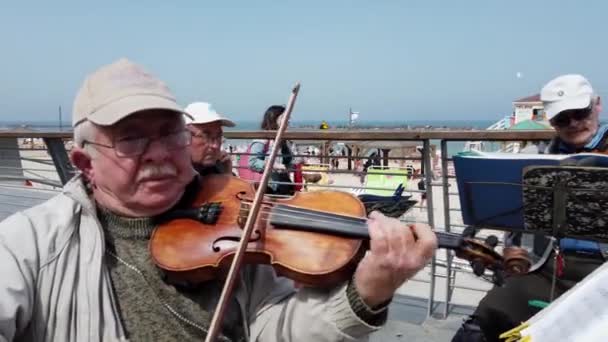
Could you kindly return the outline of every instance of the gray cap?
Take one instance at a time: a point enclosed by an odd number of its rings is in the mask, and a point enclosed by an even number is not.
[[[154,109],[162,109],[185,114],[183,110],[177,103],[175,97],[165,83],[161,81],[140,66],[124,58],[123,58],[111,64],[104,66],[87,76],[77,94],[73,106],[73,127],[87,120],[102,126],[112,125],[136,112]]]

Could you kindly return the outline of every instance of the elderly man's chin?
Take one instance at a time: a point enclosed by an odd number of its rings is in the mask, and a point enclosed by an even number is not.
[[[201,164],[207,167],[210,167],[215,165],[216,164],[219,157],[213,156],[209,157],[207,157],[203,159]]]
[[[582,130],[574,131],[570,131],[563,135],[562,140],[567,143],[574,146],[581,147],[586,145],[592,138],[595,133],[588,129],[584,129]]]
[[[169,209],[179,201],[184,192],[185,186],[176,179],[164,179],[162,180],[153,180],[142,182],[139,185],[137,193],[134,197],[138,202],[140,207],[147,209],[154,212],[154,214],[159,214]]]

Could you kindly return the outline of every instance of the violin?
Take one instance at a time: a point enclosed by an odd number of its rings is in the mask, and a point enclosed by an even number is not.
[[[299,192],[288,198],[264,198],[250,238],[247,244],[243,262],[247,264],[267,264],[272,266],[278,274],[290,278],[303,286],[332,287],[351,278],[357,265],[369,247],[369,235],[366,220],[366,210],[363,202],[350,193],[338,191],[318,191],[314,192]],[[202,190],[198,193],[191,209],[174,213],[158,226],[151,237],[150,249],[153,260],[157,266],[164,270],[169,278],[177,282],[197,283],[223,277],[232,260],[241,238],[244,225],[250,213],[251,206],[256,189],[249,182],[227,174],[203,176],[200,186]],[[513,256],[508,262],[490,244],[454,233],[436,232],[439,248],[454,250],[457,257],[469,260],[476,274],[481,275],[486,268],[502,277],[502,272],[509,275],[525,273],[530,264],[524,255]]]

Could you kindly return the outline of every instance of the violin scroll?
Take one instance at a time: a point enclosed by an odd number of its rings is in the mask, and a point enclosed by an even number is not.
[[[519,275],[528,273],[530,269],[531,265],[531,261],[526,250],[520,247],[516,247],[505,247],[503,251],[505,267],[506,271],[511,275]]]
[[[475,237],[475,231],[471,229],[466,229],[460,237],[461,241],[458,248],[454,248],[457,257],[468,260],[475,275],[480,277],[484,276],[486,270],[492,271],[492,277],[491,281],[496,285],[501,286],[504,282],[505,276],[513,276],[525,274],[529,271],[531,263],[530,259],[526,250],[519,247],[504,247],[502,255],[494,249],[498,244],[498,238],[493,235],[488,236],[485,240],[481,240]]]

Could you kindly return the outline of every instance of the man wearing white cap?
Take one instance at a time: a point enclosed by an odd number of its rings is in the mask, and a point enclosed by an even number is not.
[[[595,94],[591,85],[587,79],[580,75],[572,74],[558,77],[548,83],[543,88],[541,92],[541,98],[547,118],[558,134],[550,145],[547,153],[558,154],[568,154],[573,153],[603,151],[607,149],[606,143],[608,130],[608,125],[600,126],[599,115],[601,111],[601,98]]]
[[[191,151],[193,165],[199,174],[204,175],[210,173],[232,173],[232,162],[229,154],[222,150],[223,131],[223,127],[234,127],[235,123],[219,114],[209,103],[201,102],[195,102],[190,104],[185,108],[185,112],[192,118],[186,118],[187,129],[189,130],[192,136]]]
[[[198,176],[192,167],[190,149],[192,135],[186,129],[182,110],[165,84],[137,65],[124,58],[96,71],[87,77],[76,97],[73,112],[74,144],[70,158],[80,173],[67,183],[61,193],[36,207],[16,213],[0,223],[0,341],[202,341],[206,335],[223,286],[219,279],[198,283],[172,283],[167,276],[153,261],[149,245],[161,215],[190,208],[194,199],[202,191]],[[367,222],[371,247],[359,263],[351,279],[333,288],[305,288],[297,290],[290,279],[277,276],[272,267],[265,265],[244,265],[225,313],[218,341],[318,341],[322,342],[363,341],[386,322],[388,306],[397,288],[423,268],[433,255],[437,244],[434,234],[427,225],[407,226],[395,219],[372,212]]]
[[[599,124],[599,116],[601,109],[601,98],[595,94],[589,81],[581,75],[567,74],[556,78],[548,82],[542,89],[540,94],[547,118],[556,131],[556,136],[551,142],[546,152],[552,154],[569,154],[585,152],[596,152],[605,153],[608,149],[608,126]],[[499,335],[519,325],[541,310],[542,306],[532,305],[536,302],[549,302],[554,271],[555,257],[552,253],[543,266],[534,273],[508,278],[504,287],[494,287],[480,302],[474,314],[465,322],[452,341],[457,342],[489,342],[500,341]],[[559,248],[563,262],[561,272],[556,280],[555,297],[562,295],[603,263],[604,258],[597,243],[572,239],[561,239]],[[534,238],[534,253],[540,257],[545,251],[550,252],[553,247],[546,238],[539,236]]]

